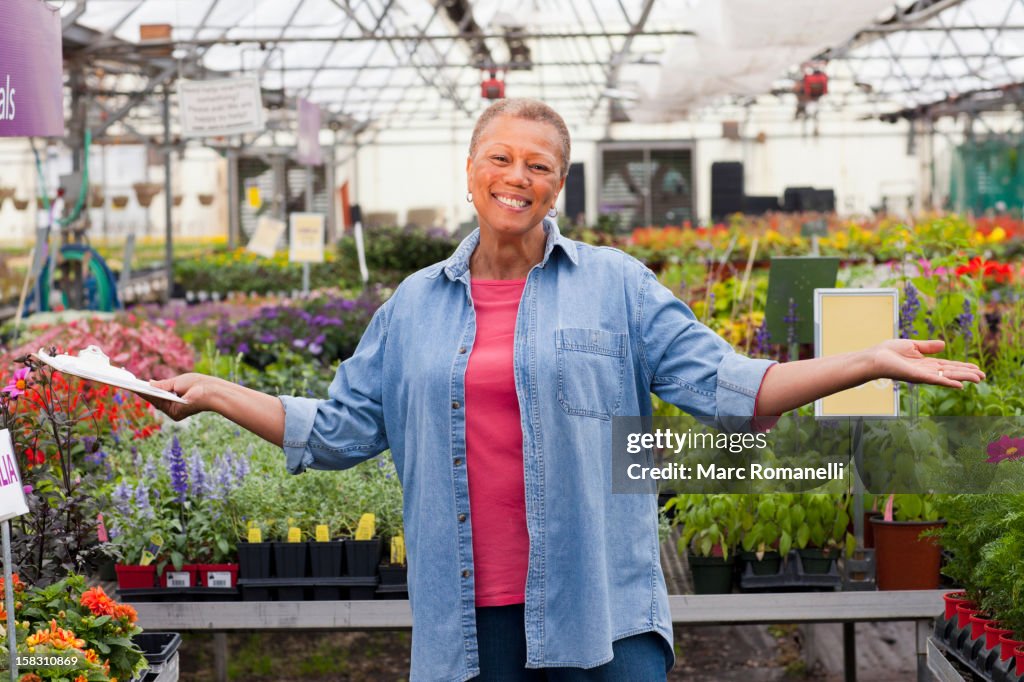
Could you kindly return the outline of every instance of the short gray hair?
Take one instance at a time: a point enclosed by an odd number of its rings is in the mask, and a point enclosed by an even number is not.
[[[473,131],[469,148],[469,157],[473,156],[476,150],[480,136],[485,128],[498,116],[508,116],[521,119],[546,123],[554,127],[560,139],[562,160],[561,176],[562,180],[567,176],[570,160],[571,143],[568,129],[563,119],[553,108],[538,100],[526,98],[510,98],[498,100],[485,109],[478,119]]]

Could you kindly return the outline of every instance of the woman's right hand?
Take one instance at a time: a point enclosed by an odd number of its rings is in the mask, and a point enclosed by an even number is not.
[[[149,381],[153,387],[172,392],[186,400],[187,404],[145,395],[139,395],[176,421],[212,408],[212,394],[213,386],[218,380],[214,377],[198,373],[186,373],[169,379]]]

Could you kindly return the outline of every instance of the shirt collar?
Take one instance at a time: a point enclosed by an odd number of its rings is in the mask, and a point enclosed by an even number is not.
[[[450,280],[455,281],[462,277],[469,268],[470,257],[479,243],[481,230],[477,228],[461,242],[454,253],[444,264],[443,271]],[[555,247],[559,246],[574,266],[578,264],[577,246],[575,242],[561,235],[556,223],[545,218],[543,225],[546,235],[544,255],[540,265],[544,267]]]

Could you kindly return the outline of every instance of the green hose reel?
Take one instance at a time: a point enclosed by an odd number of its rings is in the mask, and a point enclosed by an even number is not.
[[[93,248],[80,244],[67,244],[61,247],[60,253],[62,261],[80,262],[88,260],[88,271],[83,274],[83,285],[85,289],[87,309],[108,312],[120,309],[121,305],[118,298],[116,278],[102,257]],[[50,311],[50,275],[51,259],[48,258],[41,271],[37,290],[39,292],[38,311]],[[61,295],[64,308],[68,308],[67,292],[62,290]]]

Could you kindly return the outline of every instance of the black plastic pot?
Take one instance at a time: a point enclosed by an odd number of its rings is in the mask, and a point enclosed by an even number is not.
[[[344,540],[325,542],[309,542],[310,562],[310,575],[315,578],[334,578],[342,576]],[[313,600],[340,600],[342,596],[342,588],[335,586],[317,586],[313,588]]]
[[[240,542],[237,547],[239,558],[239,578],[252,579],[263,579],[271,577],[271,549],[272,543],[267,542],[257,543]]]
[[[175,632],[144,632],[133,637],[132,641],[138,645],[150,665],[157,665],[167,662],[177,651],[181,643],[180,634]]]
[[[304,542],[295,543],[283,542],[273,542],[275,569],[275,576],[282,579],[306,577],[308,549],[308,543]],[[295,586],[277,587],[277,600],[282,601],[301,601],[304,597],[304,588]]]
[[[819,548],[806,548],[799,550],[799,554],[804,572],[808,574],[828,574],[834,561],[836,552],[831,550],[823,550]]]
[[[383,586],[403,585],[407,584],[407,566],[403,565],[398,565],[383,564],[379,565],[380,585]]]
[[[375,576],[377,572],[377,567],[381,557],[381,541],[378,537],[370,540],[346,540],[344,544],[346,560],[346,574],[353,577],[362,576]]]
[[[759,560],[755,552],[741,552],[740,559],[748,563],[751,567],[755,575],[777,575],[780,571],[782,560],[781,556],[778,552],[772,551],[764,553],[762,558]]]
[[[735,569],[735,558],[731,557],[727,559],[720,557],[701,557],[690,554],[688,560],[691,573],[693,577],[694,590],[695,594],[727,594],[732,592],[733,580]]]

